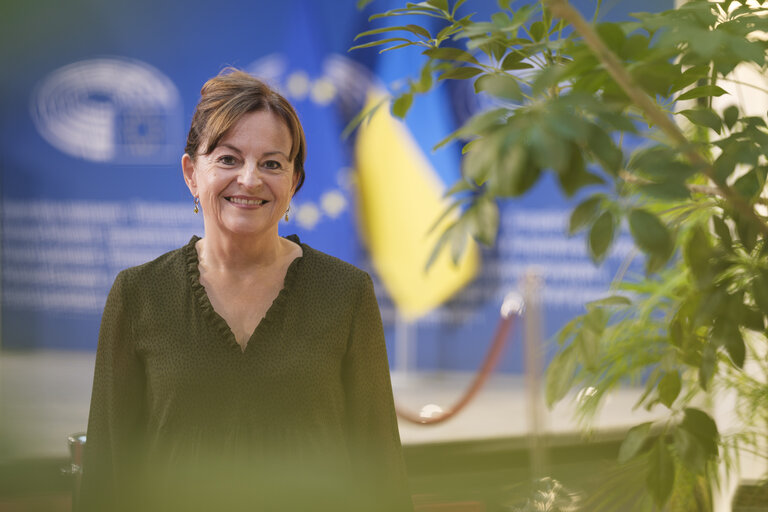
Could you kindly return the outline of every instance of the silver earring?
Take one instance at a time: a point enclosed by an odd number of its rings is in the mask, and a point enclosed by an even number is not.
[[[284,217],[286,222],[290,221],[289,220],[290,204],[289,206],[285,213],[285,217]]]
[[[193,210],[195,214],[198,214],[199,212],[199,199],[198,197],[194,197],[194,208]]]

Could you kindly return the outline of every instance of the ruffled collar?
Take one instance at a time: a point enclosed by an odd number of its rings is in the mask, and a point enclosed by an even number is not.
[[[200,238],[195,234],[182,249],[186,265],[186,273],[196,302],[206,320],[215,330],[222,340],[237,347],[241,348],[227,322],[214,310],[206,291],[200,280],[199,260],[195,244]],[[301,243],[297,234],[284,237],[302,246],[302,254],[291,262],[286,272],[283,287],[250,337],[243,352],[248,352],[248,347],[266,330],[279,321],[294,288],[299,276],[301,267],[309,249],[307,245]]]

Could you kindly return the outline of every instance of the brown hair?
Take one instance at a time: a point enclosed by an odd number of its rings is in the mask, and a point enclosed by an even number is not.
[[[306,156],[306,142],[303,129],[296,112],[290,103],[276,91],[260,80],[245,72],[232,68],[226,68],[217,76],[207,81],[201,89],[201,98],[195,110],[186,143],[185,152],[194,160],[198,154],[208,155],[214,150],[225,135],[240,119],[243,115],[256,111],[269,111],[283,120],[291,133],[292,143],[290,158],[298,177],[295,193],[301,188],[305,177],[304,164]]]

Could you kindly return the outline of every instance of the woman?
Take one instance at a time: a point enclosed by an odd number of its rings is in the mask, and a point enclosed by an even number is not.
[[[305,138],[295,111],[283,97],[246,73],[231,69],[205,83],[193,120],[182,161],[184,179],[194,198],[194,210],[203,209],[205,238],[193,237],[186,246],[118,274],[107,301],[100,331],[80,499],[83,510],[277,510],[392,511],[411,510],[391,392],[381,320],[369,275],[302,243],[295,236],[280,238],[277,226],[304,179]]]

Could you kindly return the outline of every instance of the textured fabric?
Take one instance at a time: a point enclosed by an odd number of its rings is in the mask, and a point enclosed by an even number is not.
[[[370,278],[365,272],[301,243],[304,255],[291,262],[282,289],[242,352],[226,322],[214,311],[199,278],[195,236],[187,245],[144,265],[124,270],[118,275],[106,303],[100,331],[85,454],[80,503],[83,511],[156,510],[297,510],[412,511],[394,411],[382,325]]]

